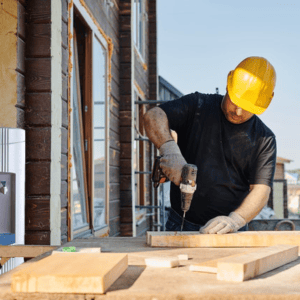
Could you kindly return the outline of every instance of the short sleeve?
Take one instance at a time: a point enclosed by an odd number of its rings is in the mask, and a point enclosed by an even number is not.
[[[195,92],[196,93],[189,94],[175,100],[169,101],[159,106],[166,114],[169,122],[169,127],[177,132],[188,126],[193,119],[198,105],[198,101],[200,101],[199,93]]]
[[[275,172],[276,162],[276,140],[275,136],[270,136],[265,139],[260,149],[258,157],[254,163],[251,168],[250,177],[250,184],[265,184],[272,187]]]

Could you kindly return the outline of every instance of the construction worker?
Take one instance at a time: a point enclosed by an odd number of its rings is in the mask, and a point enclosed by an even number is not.
[[[276,74],[274,68],[264,57],[249,57],[244,60],[232,71],[228,73],[226,92],[225,96],[214,94],[203,94],[196,92],[165,103],[148,111],[144,117],[145,130],[147,135],[157,148],[162,156],[160,166],[163,172],[172,181],[170,194],[171,204],[171,209],[166,225],[166,231],[175,231],[180,230],[182,219],[180,192],[179,186],[182,168],[186,163],[195,164],[198,168],[197,181],[197,188],[194,194],[190,209],[186,214],[183,230],[188,231],[200,230],[201,233],[217,234],[223,234],[247,229],[247,223],[255,217],[267,203],[272,186],[276,162],[276,142],[274,133],[257,116],[265,111],[273,98],[276,79]],[[173,140],[170,129],[175,131],[178,136],[178,144]]]

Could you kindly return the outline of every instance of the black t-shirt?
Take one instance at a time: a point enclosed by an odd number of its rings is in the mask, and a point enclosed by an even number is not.
[[[275,136],[271,130],[255,115],[242,124],[233,124],[227,120],[221,108],[223,96],[216,94],[203,94],[196,92],[172,101],[167,102],[159,106],[167,114],[170,128],[178,133],[178,144],[183,156],[189,164],[194,164],[198,167],[197,180],[197,188],[194,194],[190,209],[186,215],[186,219],[191,222],[202,225],[216,216],[226,215],[238,208],[249,192],[249,184],[265,184],[272,187],[276,161],[276,143]],[[172,183],[170,195],[172,208],[182,216],[180,193],[179,187]]]

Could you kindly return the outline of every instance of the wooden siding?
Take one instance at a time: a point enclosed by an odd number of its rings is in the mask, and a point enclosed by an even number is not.
[[[25,23],[25,8],[24,6],[25,2],[18,0],[18,14],[17,37],[17,66],[16,70],[17,74],[17,104],[15,105],[17,109],[17,128],[24,128],[25,124],[25,51],[26,45],[25,40],[26,36]]]
[[[68,0],[61,0],[62,2],[62,62],[62,118],[61,139],[62,143],[61,152],[62,177],[61,178],[61,240],[62,244],[67,242],[68,232],[68,217],[67,219],[68,205],[67,193],[68,187],[67,177],[68,149],[68,85],[68,69],[69,61],[68,38]]]
[[[126,0],[119,3],[120,28],[119,29],[120,61],[120,133],[126,132],[131,133],[131,120],[133,116],[131,109],[131,86],[132,82],[131,61],[131,0]],[[132,226],[132,192],[131,188],[133,179],[131,175],[131,165],[133,162],[133,154],[131,150],[132,147],[131,142],[131,137],[127,135],[127,138],[122,139],[120,151],[120,166],[121,170],[120,179],[120,191],[121,195],[120,204],[120,223],[121,221],[120,230],[122,236],[132,236],[133,231]]]
[[[51,57],[50,49],[51,33],[51,0],[46,0],[42,2],[38,0],[31,0],[26,2],[26,37],[28,37],[25,50],[25,78],[26,92],[25,96],[26,108],[25,120],[26,138],[26,166],[25,225],[25,244],[41,244],[45,245],[50,244],[50,178],[51,148]]]
[[[25,244],[50,244],[50,182],[51,146],[51,30],[51,0],[31,0],[26,3],[26,39],[25,51],[19,53],[23,53],[25,64],[25,81],[26,91],[24,105],[26,102],[25,116],[26,142],[26,174],[25,233]],[[62,127],[61,137],[62,141],[61,154],[61,236],[62,243],[67,241],[67,144],[68,137],[67,133],[68,125],[67,85],[68,65],[68,50],[67,23],[68,19],[67,0],[62,0],[62,88]],[[25,37],[25,33],[19,35]],[[21,60],[20,66],[23,65]],[[25,8],[23,12],[25,15]]]

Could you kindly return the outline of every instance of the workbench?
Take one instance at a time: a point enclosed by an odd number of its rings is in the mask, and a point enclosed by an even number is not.
[[[149,299],[153,300],[168,299],[208,299],[212,300],[221,299],[236,300],[249,299],[285,299],[300,299],[300,259],[245,282],[237,283],[218,281],[215,274],[191,272],[188,267],[190,265],[235,254],[248,252],[251,248],[152,248],[146,245],[146,237],[133,238],[129,237],[118,237],[114,238],[99,238],[79,239],[62,245],[66,247],[101,247],[101,252],[129,253],[129,267],[110,288],[105,295],[79,294],[68,294],[12,293],[10,289],[12,274],[34,262],[51,255],[52,250],[30,260],[11,271],[0,276],[0,299],[57,299],[76,299],[80,300],[87,299],[91,300],[104,299],[126,299],[130,300],[139,299]],[[155,268],[145,267],[144,258],[163,256],[176,256],[180,254],[188,254],[190,258],[188,261],[181,261],[181,266],[177,268]]]

